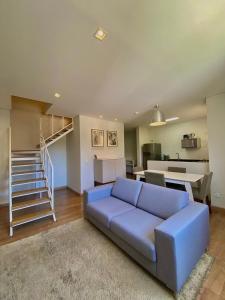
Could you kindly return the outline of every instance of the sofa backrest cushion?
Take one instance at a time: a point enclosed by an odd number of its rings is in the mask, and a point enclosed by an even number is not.
[[[135,206],[137,205],[137,202],[142,186],[143,183],[140,181],[128,179],[120,177],[118,177],[113,187],[112,192],[112,196],[116,197],[131,204]]]
[[[183,208],[188,205],[189,201],[189,196],[187,192],[171,189],[150,184],[146,183],[143,183],[142,187],[137,204],[137,207],[146,211],[156,216],[161,218],[166,219],[176,213]]]

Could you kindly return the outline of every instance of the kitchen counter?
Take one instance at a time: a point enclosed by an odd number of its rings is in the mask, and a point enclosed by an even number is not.
[[[200,161],[193,160],[195,161],[189,160],[172,160],[162,161],[148,160],[147,164],[148,168],[148,169],[159,170],[165,171],[168,170],[168,167],[181,167],[186,168],[187,173],[200,174],[205,174],[209,172],[209,163],[208,161],[198,160]]]
[[[205,160],[195,159],[169,159],[167,160],[160,160],[163,161],[171,161],[186,162],[209,162],[209,160]]]

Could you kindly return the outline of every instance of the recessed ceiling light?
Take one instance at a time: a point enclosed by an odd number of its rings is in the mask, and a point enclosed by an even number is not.
[[[58,93],[56,93],[53,95],[57,98],[60,98],[62,96]]]
[[[166,122],[174,121],[179,119],[179,117],[173,117],[166,119]]]
[[[99,115],[99,118],[102,119],[103,117],[103,115]]]
[[[135,112],[136,115],[140,113],[139,112]]]
[[[118,121],[117,117],[116,119],[115,117],[114,121]]]
[[[95,33],[95,38],[101,41],[107,36],[107,32],[103,30],[103,29],[99,27]]]

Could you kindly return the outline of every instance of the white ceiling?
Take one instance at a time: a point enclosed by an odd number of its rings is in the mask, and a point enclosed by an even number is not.
[[[178,115],[184,120],[205,115],[204,97],[225,91],[225,0],[169,0],[103,0],[9,0],[0,0],[0,87],[7,87],[10,93],[19,96],[54,103],[50,112],[68,115],[82,114],[95,116],[102,115],[107,119],[117,118],[132,126],[148,121],[148,112],[157,102],[168,117]],[[102,42],[93,38],[93,34],[99,25],[108,32],[108,37]],[[59,92],[62,96],[59,100],[53,97],[55,92]],[[135,111],[140,112],[137,119]]]

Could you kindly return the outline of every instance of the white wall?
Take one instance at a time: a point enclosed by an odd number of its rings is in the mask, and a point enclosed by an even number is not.
[[[83,116],[80,116],[80,139],[81,145],[80,143],[81,155],[81,191],[94,186],[94,162],[93,160],[95,154],[99,158],[120,158],[124,157],[124,125],[123,123],[108,121],[100,119]],[[103,148],[93,148],[91,145],[91,129],[103,129],[105,136],[104,135],[105,141]],[[118,137],[118,147],[107,147],[106,137],[107,133],[107,130],[113,130],[117,131]]]
[[[1,109],[5,109],[10,110],[11,108],[11,98],[10,93],[7,91],[8,90],[2,87],[0,87],[0,107]]]
[[[67,145],[66,136],[49,146],[49,151],[52,161],[54,168],[54,183],[56,188],[64,187],[67,186]]]
[[[207,118],[209,141],[209,155],[210,169],[213,173],[212,190],[212,205],[225,208],[225,94],[222,94],[211,97],[207,99]]]
[[[8,176],[9,150],[8,148],[9,142],[8,128],[10,127],[10,117],[11,99],[10,95],[8,92],[5,88],[0,87],[0,140],[1,144],[0,151],[0,205],[8,202]]]
[[[80,147],[80,118],[81,117],[77,116],[74,119],[74,129],[67,137],[67,175],[68,187],[75,191],[79,193],[81,193],[81,165],[80,158],[81,154]]]
[[[136,165],[137,159],[137,148],[136,133],[136,129],[132,130],[125,131],[124,136],[125,154],[125,158],[128,160],[133,160]]]
[[[139,150],[139,160],[142,161],[141,152],[141,148],[144,143],[148,143],[152,142],[161,143],[162,149],[162,154],[170,155],[170,158],[176,158],[176,153],[180,153],[180,158],[187,159],[208,159],[208,137],[207,122],[206,118],[202,118],[184,122],[172,124],[166,124],[168,125],[152,128],[154,127],[139,127],[139,142],[138,146]],[[197,149],[181,149],[181,140],[183,135],[189,133],[195,133],[197,137],[201,137],[201,148]]]
[[[168,154],[172,158],[176,158],[176,153],[178,152],[181,158],[188,159],[208,159],[208,137],[207,122],[206,118],[200,118],[202,119],[197,119],[187,122],[168,125],[152,129],[154,133],[154,138],[155,142],[158,142],[162,144],[162,154]],[[195,133],[196,137],[201,138],[201,147],[198,149],[181,149],[181,141],[184,134],[188,133]]]
[[[10,126],[10,111],[6,109],[0,109],[0,139],[1,143],[0,156],[0,204],[4,204],[8,202],[8,178],[9,172],[8,174],[9,158],[9,133],[8,129]]]
[[[74,125],[75,129],[68,138],[67,147],[68,145],[68,186],[77,192],[82,193],[86,189],[94,186],[94,155],[97,155],[98,158],[120,158],[124,157],[124,125],[123,123],[108,121],[101,119],[94,118],[80,115],[82,116],[77,116],[74,120],[75,124]],[[105,140],[104,147],[100,148],[93,148],[91,145],[91,129],[101,129],[105,131]],[[106,138],[107,130],[116,130],[118,133],[118,147],[112,148],[107,147]]]
[[[137,165],[140,166],[142,165],[143,161],[142,152],[142,148],[143,144],[148,143],[154,142],[153,136],[152,132],[151,132],[149,127],[145,126],[141,126],[136,129],[137,151]]]

